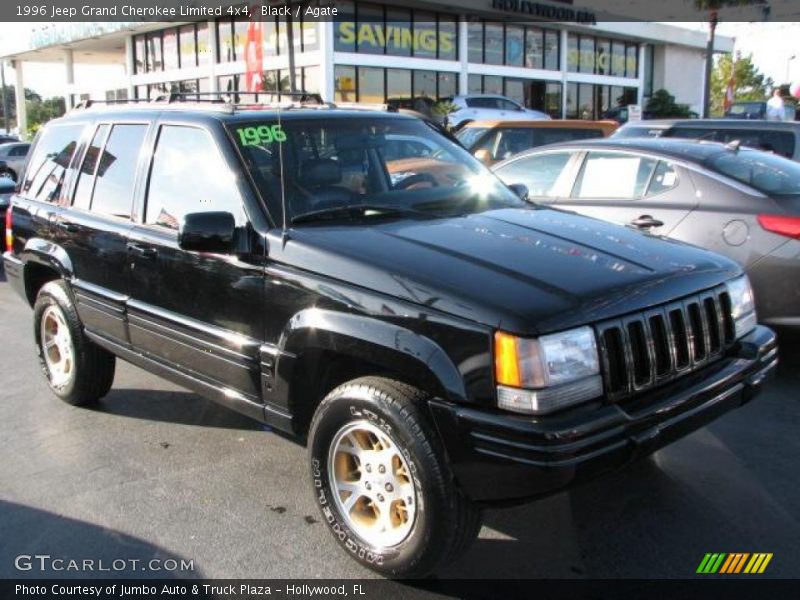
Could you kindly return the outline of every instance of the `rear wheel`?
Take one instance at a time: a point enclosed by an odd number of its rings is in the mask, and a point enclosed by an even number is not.
[[[467,549],[480,529],[480,511],[458,489],[445,462],[434,432],[418,408],[427,396],[417,388],[389,379],[368,376],[339,386],[324,399],[315,413],[309,437],[312,482],[316,499],[325,521],[340,544],[361,564],[390,577],[419,577],[429,574]]]
[[[63,281],[47,282],[39,291],[34,307],[34,330],[40,364],[51,390],[64,401],[74,405],[87,405],[95,402],[109,391],[112,385],[115,371],[115,357],[89,340],[85,335],[73,302]]]

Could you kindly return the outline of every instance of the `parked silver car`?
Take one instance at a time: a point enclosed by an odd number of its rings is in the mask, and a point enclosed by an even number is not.
[[[660,138],[612,139],[558,144],[520,154],[495,166],[495,173],[509,185],[520,184],[527,186],[529,200],[550,205],[677,239],[718,252],[739,262],[749,274],[753,286],[760,321],[774,325],[800,327],[800,165],[780,156],[736,145]]]
[[[496,121],[550,119],[549,115],[543,112],[527,108],[513,100],[500,95],[484,94],[458,95],[449,101],[455,106],[456,110],[448,115],[446,125],[455,130],[472,121]]]
[[[16,142],[0,144],[0,173],[0,177],[7,177],[16,181],[17,177],[22,171],[30,147],[30,143]]]

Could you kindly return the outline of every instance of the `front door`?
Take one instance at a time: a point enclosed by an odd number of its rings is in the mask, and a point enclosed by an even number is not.
[[[130,297],[128,308],[130,338],[133,347],[168,367],[181,371],[231,398],[257,403],[261,402],[260,342],[263,338],[263,260],[246,252],[228,255],[184,251],[178,245],[178,230],[184,214],[225,210],[233,214],[237,225],[245,231],[246,218],[240,189],[229,165],[220,151],[212,131],[199,127],[180,124],[161,124],[155,139],[148,183],[142,195],[143,206],[139,211],[139,223],[132,230],[128,244],[130,266]]]

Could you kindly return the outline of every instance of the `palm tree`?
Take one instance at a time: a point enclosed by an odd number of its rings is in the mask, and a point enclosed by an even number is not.
[[[709,116],[710,102],[710,87],[714,48],[715,33],[718,22],[718,12],[725,8],[729,8],[745,6],[753,6],[757,5],[762,6],[762,10],[765,18],[769,15],[769,6],[767,0],[694,0],[694,4],[698,11],[707,11],[709,14],[709,35],[707,47],[705,70],[703,104],[702,117],[706,118]]]

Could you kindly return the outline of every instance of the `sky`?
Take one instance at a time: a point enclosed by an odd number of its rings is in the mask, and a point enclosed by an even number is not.
[[[743,55],[752,54],[755,65],[766,75],[781,83],[789,81],[800,81],[800,52],[796,41],[800,36],[800,23],[770,23],[721,22],[717,30],[719,34],[736,37],[736,51],[741,51]],[[65,81],[62,64],[26,63],[25,70],[25,85],[45,97],[62,95]],[[17,23],[0,23],[0,52],[4,47],[14,45],[17,41],[27,39],[28,29],[33,24]],[[84,74],[90,77],[102,77],[107,71],[102,68],[92,68],[88,70],[76,64],[76,79],[80,80]],[[676,25],[706,31],[708,26],[704,23],[676,23]],[[6,82],[10,84],[14,82],[13,69],[6,68]],[[797,58],[789,60],[796,52]]]

